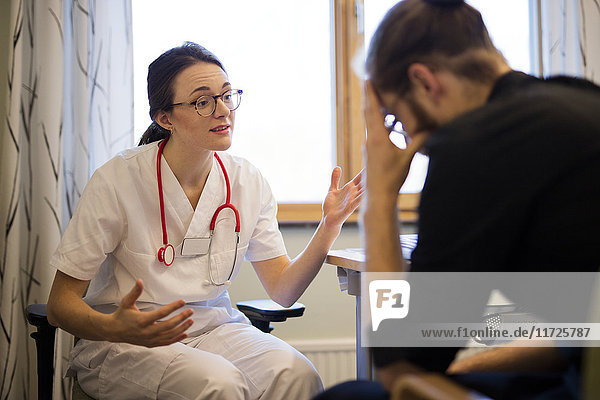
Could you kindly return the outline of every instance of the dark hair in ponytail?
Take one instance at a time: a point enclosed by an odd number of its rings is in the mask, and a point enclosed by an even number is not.
[[[159,141],[166,138],[170,135],[169,131],[163,128],[157,123],[153,120],[149,126],[143,134],[139,141],[138,146],[154,142]]]
[[[161,140],[169,136],[170,132],[155,122],[154,117],[159,110],[169,110],[173,101],[173,83],[175,78],[181,71],[190,66],[201,62],[215,64],[224,71],[224,67],[215,55],[202,46],[192,42],[186,42],[181,46],[173,48],[165,52],[150,64],[148,68],[148,96],[150,108],[149,114],[153,121],[144,133],[139,141],[138,145],[142,145]]]

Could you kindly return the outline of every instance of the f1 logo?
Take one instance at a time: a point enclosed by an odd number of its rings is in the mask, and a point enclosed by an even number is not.
[[[373,331],[377,331],[381,322],[386,319],[401,319],[406,317],[409,311],[410,285],[406,280],[374,280],[369,283],[369,292],[372,326]]]

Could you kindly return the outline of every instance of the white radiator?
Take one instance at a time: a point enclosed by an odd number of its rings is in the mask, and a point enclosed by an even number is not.
[[[356,379],[356,344],[354,338],[342,338],[338,339],[291,340],[287,342],[306,356],[313,364],[319,373],[326,389],[327,388],[345,381]]]

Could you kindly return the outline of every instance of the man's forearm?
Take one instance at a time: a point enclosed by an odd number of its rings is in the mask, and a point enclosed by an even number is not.
[[[403,259],[398,226],[396,198],[392,196],[373,196],[367,199],[367,206],[363,216],[364,236],[365,234],[366,259],[367,271],[372,272],[397,272],[406,270],[404,259]]]
[[[555,371],[561,370],[565,365],[565,361],[562,355],[558,349],[554,347],[499,347],[470,356],[454,362],[448,368],[447,373],[451,374],[481,372],[532,372]]]

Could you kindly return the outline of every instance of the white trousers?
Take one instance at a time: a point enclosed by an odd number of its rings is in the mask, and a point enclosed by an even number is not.
[[[97,342],[81,340],[73,350],[71,368],[76,371],[80,386],[93,397],[99,400],[108,399],[115,400],[154,399],[165,400],[218,399],[307,400],[323,390],[322,383],[313,365],[300,353],[286,343],[272,335],[264,333],[250,325],[238,323],[227,323],[197,337],[188,338],[183,342],[155,348],[150,348],[122,343]]]

